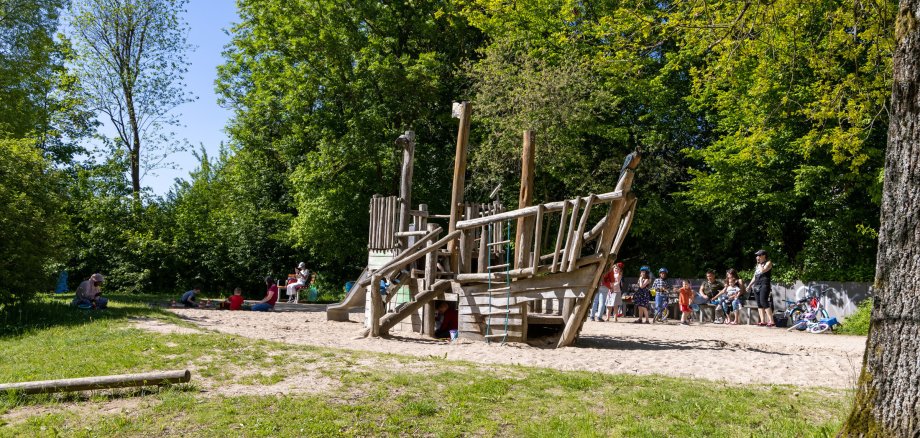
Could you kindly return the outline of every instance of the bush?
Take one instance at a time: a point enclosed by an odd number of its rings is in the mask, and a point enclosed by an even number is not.
[[[838,333],[853,335],[868,335],[870,324],[871,314],[873,307],[873,300],[869,298],[860,303],[856,312],[845,319],[842,324],[842,327]]]
[[[24,303],[29,300],[37,290],[48,290],[54,287],[53,274],[60,267],[62,247],[68,222],[62,208],[66,201],[62,195],[59,174],[42,155],[31,139],[0,139],[0,212],[0,252],[3,256],[0,264],[0,310],[4,305]]]

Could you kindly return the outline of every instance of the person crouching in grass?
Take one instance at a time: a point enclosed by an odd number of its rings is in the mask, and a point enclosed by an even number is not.
[[[198,302],[195,296],[200,293],[200,286],[196,286],[190,290],[185,292],[181,297],[179,303],[183,305],[188,308],[198,307]]]

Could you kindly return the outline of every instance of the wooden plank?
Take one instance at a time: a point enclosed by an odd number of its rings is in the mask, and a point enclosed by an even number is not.
[[[617,219],[622,215],[628,201],[624,198],[616,201],[611,204],[607,214],[608,218],[599,243],[600,254],[605,261],[596,265],[593,287],[571,315],[567,315],[567,321],[557,344],[558,348],[572,345],[581,329],[593,296],[596,292],[598,283],[602,274],[614,240],[614,232],[620,225]],[[616,189],[628,191],[632,180],[632,172],[626,172],[621,178]]]
[[[395,257],[384,265],[379,268],[379,272],[389,271],[394,265],[403,265],[408,264],[403,262],[418,250],[426,245],[429,238],[433,238],[441,231],[441,227],[436,227],[434,230],[429,232],[424,239],[421,239],[412,246],[400,252],[398,256]],[[359,285],[366,286],[371,279],[367,277],[363,280],[359,280]]]
[[[533,256],[530,266],[532,268],[531,273],[535,274],[539,267],[540,263],[540,257],[542,241],[542,234],[543,220],[545,209],[544,205],[539,205],[535,218],[535,227],[533,249]]]
[[[499,315],[503,317],[506,315],[520,315],[519,306],[513,303],[509,306],[503,304],[498,304],[493,301],[493,305],[490,306],[485,303],[474,306],[463,305],[465,306],[458,306],[458,315],[485,315],[489,314],[493,316]]]
[[[568,272],[552,274],[528,278],[520,278],[510,284],[511,293],[525,291],[529,289],[539,289],[560,288],[581,285],[590,284],[595,270],[591,266]],[[452,287],[456,293],[473,294],[485,292],[490,288],[485,284],[460,284],[454,280]]]
[[[567,203],[562,206],[559,227],[554,252],[552,256],[552,260],[550,270],[551,273],[554,273],[558,271],[558,260],[562,246],[565,230],[565,224],[566,220],[567,208],[568,204]]]
[[[585,203],[585,206],[577,230],[574,234],[573,248],[569,255],[568,265],[566,271],[572,271],[577,267],[576,263],[580,256],[582,248],[584,230],[585,230],[592,206],[594,204],[595,196],[591,195]]]
[[[389,263],[386,267],[382,268],[378,271],[382,275],[386,275],[397,268],[399,268],[413,262],[426,256],[430,253],[434,252],[450,241],[454,241],[462,232],[458,230],[442,238],[436,242],[421,250],[413,253],[394,262]]]
[[[417,293],[414,301],[410,302],[398,312],[386,314],[381,320],[380,325],[380,329],[381,333],[385,334],[395,325],[406,318],[416,314],[420,308],[432,303],[440,294],[449,287],[449,283],[445,283],[435,284],[434,288]],[[427,310],[423,310],[422,315],[423,320],[426,318]],[[432,320],[432,324],[435,322]]]
[[[472,229],[468,230],[464,230],[460,238],[460,269],[457,273],[467,273],[471,272],[472,262],[473,234],[476,229]],[[465,218],[473,218],[478,216],[478,208],[468,205],[465,208]]]
[[[561,257],[559,271],[567,272],[569,263],[572,258],[574,243],[574,236],[576,232],[576,227],[578,222],[580,207],[581,209],[581,202],[580,198],[573,199],[573,205],[572,212],[568,226],[565,247],[565,249]]]
[[[516,219],[520,217],[531,216],[536,213],[537,206],[526,207],[526,208],[507,211],[493,215],[473,220],[463,221],[459,221],[456,225],[457,229],[465,229],[482,226],[492,222]],[[617,200],[622,199],[625,195],[624,191],[616,190],[615,191],[602,194],[596,195],[595,203],[608,203]],[[561,211],[567,203],[571,203],[571,200],[565,200],[542,204],[547,212],[552,212]],[[585,201],[588,197],[579,198],[580,201]]]
[[[563,325],[565,320],[560,316],[558,315],[550,315],[538,313],[532,313],[527,316],[528,325],[533,324],[556,325]]]

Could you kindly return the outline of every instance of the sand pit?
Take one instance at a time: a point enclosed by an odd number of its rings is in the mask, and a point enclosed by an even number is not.
[[[627,322],[586,322],[577,346],[558,350],[539,345],[513,344],[502,345],[465,341],[457,345],[425,338],[413,333],[393,332],[391,339],[370,339],[358,337],[363,328],[363,313],[351,313],[351,322],[326,321],[325,305],[299,305],[270,313],[189,309],[172,309],[176,314],[200,327],[225,333],[289,343],[428,357],[433,356],[491,364],[516,364],[564,370],[582,370],[616,374],[654,374],[740,383],[783,384],[840,388],[854,388],[865,345],[865,338],[830,334],[818,335],[752,326],[730,326],[709,324],[688,326],[631,324],[632,319],[620,319]]]

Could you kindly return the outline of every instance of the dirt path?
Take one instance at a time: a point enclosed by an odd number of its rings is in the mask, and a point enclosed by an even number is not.
[[[817,335],[751,326],[696,325],[692,326],[632,324],[628,322],[587,322],[576,347],[559,349],[521,344],[504,345],[469,342],[454,344],[424,338],[414,333],[394,332],[391,339],[370,339],[358,337],[363,328],[363,314],[351,313],[352,322],[326,322],[325,305],[300,305],[298,311],[264,313],[185,309],[173,309],[179,316],[204,328],[231,334],[290,343],[427,357],[434,356],[480,363],[517,364],[564,370],[581,370],[621,374],[655,374],[741,383],[783,384],[845,388],[854,387],[865,345],[865,338],[839,335]]]

